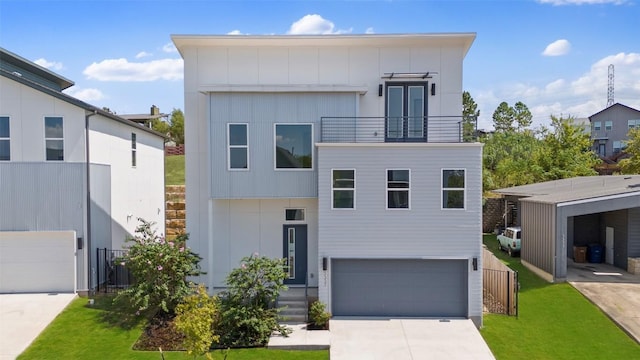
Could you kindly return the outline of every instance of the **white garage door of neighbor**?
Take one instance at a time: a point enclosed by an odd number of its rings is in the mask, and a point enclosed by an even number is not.
[[[0,232],[0,293],[31,293],[76,292],[76,231],[25,231],[23,232]]]

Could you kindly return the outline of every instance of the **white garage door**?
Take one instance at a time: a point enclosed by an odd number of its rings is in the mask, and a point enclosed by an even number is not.
[[[332,264],[332,314],[340,316],[387,316],[410,317],[468,317],[468,260],[426,260],[404,259],[333,259]]]
[[[26,231],[24,232],[0,232],[0,293],[71,292],[76,292],[76,233],[72,231]]]

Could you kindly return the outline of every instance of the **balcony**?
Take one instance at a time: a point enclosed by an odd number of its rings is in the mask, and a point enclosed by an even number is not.
[[[470,124],[464,132],[462,116],[429,116],[426,117],[321,117],[321,142],[330,143],[382,143],[411,142],[450,143],[470,142],[476,140],[476,121]]]

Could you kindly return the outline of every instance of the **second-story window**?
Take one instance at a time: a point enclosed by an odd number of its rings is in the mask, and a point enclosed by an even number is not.
[[[228,170],[249,170],[248,151],[248,124],[228,124]]]
[[[313,130],[311,124],[275,124],[275,137],[274,141],[275,147],[274,151],[275,163],[275,169],[286,169],[290,170],[301,169],[313,169]]]
[[[387,209],[410,209],[410,170],[387,170]]]
[[[465,209],[465,169],[442,169],[442,209]]]
[[[131,133],[131,161],[132,167],[136,167],[137,165],[137,142],[136,135],[135,133]]]
[[[64,161],[64,146],[63,117],[45,117],[45,136],[46,158],[47,161]]]
[[[355,170],[352,169],[344,170],[333,169],[332,172],[332,209],[355,209]]]
[[[595,121],[593,124],[593,130],[596,131],[602,130],[601,129],[601,122],[599,121]]]
[[[421,141],[424,137],[425,133],[426,93],[426,83],[387,83],[386,113],[387,115],[386,128],[386,137],[387,141]]]
[[[9,161],[10,159],[10,118],[6,116],[1,116],[0,119],[0,161]]]
[[[640,127],[640,119],[631,119],[633,120],[628,120],[628,129],[630,130],[637,127]]]
[[[612,129],[613,124],[612,121],[605,121],[605,130],[607,131],[611,131]]]

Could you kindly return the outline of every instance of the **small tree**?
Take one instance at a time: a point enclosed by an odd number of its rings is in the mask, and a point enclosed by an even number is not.
[[[212,359],[208,351],[213,343],[219,341],[219,336],[214,335],[212,326],[218,313],[218,305],[217,298],[208,296],[206,289],[203,285],[199,285],[195,293],[185,298],[184,301],[177,306],[176,310],[175,327],[185,335],[184,345],[188,354],[194,357],[205,355],[207,359]]]
[[[280,292],[287,289],[283,282],[287,275],[284,271],[284,259],[272,259],[255,255],[241,259],[241,266],[231,271],[226,280],[227,290],[220,294],[220,313],[219,322],[215,325],[216,335],[220,335],[220,345],[227,347],[234,347],[264,345],[273,331],[277,331],[284,335],[290,333],[287,328],[278,324],[278,310],[273,306]]]
[[[183,298],[191,293],[191,284],[186,278],[202,274],[198,265],[201,258],[186,246],[187,234],[180,235],[173,241],[166,241],[164,237],[158,236],[153,228],[154,223],[138,218],[140,225],[136,228],[134,237],[127,239],[127,253],[119,260],[131,273],[134,278],[134,284],[129,288],[118,293],[114,300],[136,315],[143,315],[152,316],[159,311],[172,315],[176,306]]]
[[[624,152],[628,154],[629,158],[622,159],[619,163],[621,170],[622,174],[640,174],[640,128],[634,128],[628,131],[628,141],[626,141],[625,146]]]

